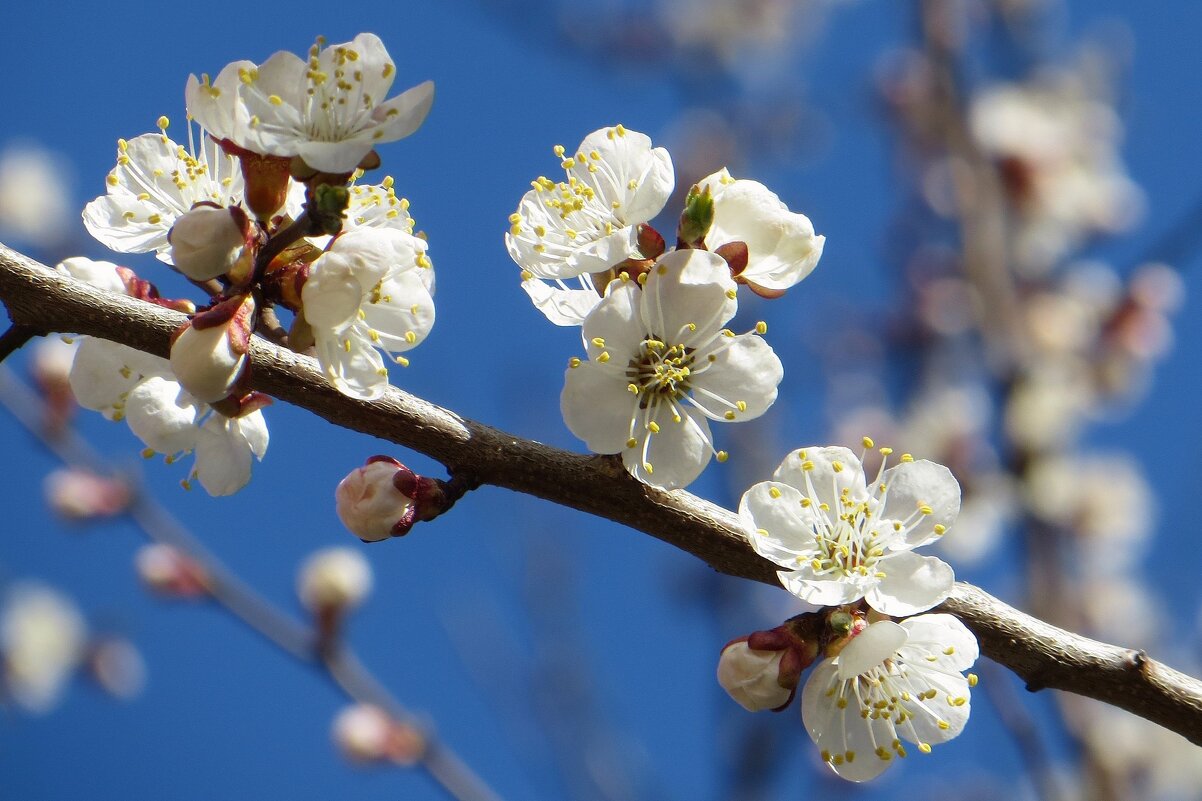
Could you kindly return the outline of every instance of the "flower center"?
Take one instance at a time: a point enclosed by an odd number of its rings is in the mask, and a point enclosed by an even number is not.
[[[630,389],[639,395],[639,408],[644,409],[661,399],[678,400],[687,394],[692,370],[694,349],[681,345],[668,345],[664,342],[649,336],[643,340],[640,347],[641,355],[628,363],[626,375],[630,382]]]
[[[876,565],[885,552],[874,524],[872,508],[867,500],[855,501],[850,498],[850,489],[843,488],[839,502],[842,510],[834,516],[826,503],[820,504],[814,529],[814,535],[818,551],[810,564],[816,572],[837,574],[844,577],[856,576],[884,578],[884,573],[875,569]],[[803,507],[813,507],[810,498],[803,498]]]

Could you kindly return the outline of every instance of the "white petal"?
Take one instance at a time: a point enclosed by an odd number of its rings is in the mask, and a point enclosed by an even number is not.
[[[897,617],[915,614],[934,607],[949,596],[954,582],[954,573],[951,567],[936,557],[925,557],[907,551],[892,553],[878,563],[878,570],[887,574],[866,598],[870,606],[884,614]]]
[[[858,574],[838,580],[816,578],[808,563],[803,563],[794,571],[778,571],[778,578],[785,589],[800,599],[817,606],[837,606],[853,602],[865,596],[869,582]]]
[[[584,361],[574,368],[568,368],[565,374],[565,383],[561,398],[561,411],[566,425],[573,434],[584,441],[589,450],[595,453],[614,454],[623,451],[631,434],[632,421],[637,413],[638,398],[627,390],[623,369],[611,363]]]
[[[963,729],[971,712],[968,681],[958,673],[946,674],[922,668],[925,662],[906,662],[910,677],[911,695],[917,697],[918,693],[933,689],[937,692],[932,699],[906,704],[906,708],[915,716],[897,728],[899,737],[912,742],[934,744],[946,742],[956,737]]]
[[[783,366],[773,350],[762,338],[754,334],[745,334],[731,338],[721,337],[714,361],[707,363],[708,351],[698,351],[698,362],[702,365],[695,370],[689,384],[694,388],[692,395],[695,402],[702,407],[715,419],[729,419],[724,417],[729,412],[735,415],[732,422],[750,420],[762,415],[773,403],[777,396],[777,388],[783,377]]]
[[[942,465],[926,460],[899,463],[885,472],[881,480],[887,487],[884,507],[881,517],[905,522],[922,506],[929,506],[932,513],[921,516],[908,528],[905,539],[905,547],[917,547],[937,537],[934,528],[937,524],[949,528],[959,512],[961,496],[960,486],[949,469]]]
[[[251,445],[243,436],[240,428],[234,421],[214,412],[205,422],[199,433],[196,445],[195,473],[202,486],[211,495],[217,497],[231,495],[246,485],[251,477],[252,455]]]
[[[392,142],[409,136],[419,128],[426,118],[431,108],[434,98],[434,82],[426,81],[383,103],[372,112],[372,118],[379,123],[379,127],[384,133],[374,139],[379,142]]]
[[[535,306],[553,324],[561,326],[581,326],[588,315],[601,302],[601,296],[592,288],[571,289],[558,287],[549,282],[535,277],[523,281],[521,285]]]
[[[435,321],[435,306],[418,270],[409,270],[404,272],[394,273],[380,285],[379,302],[369,295],[361,307],[366,325],[376,332],[379,338],[378,346],[393,353],[404,352],[420,344],[428,335]]]
[[[901,646],[905,644],[908,634],[906,629],[891,621],[879,621],[870,625],[848,643],[838,655],[838,677],[844,680],[853,678],[874,668],[880,667],[885,660],[893,656]]]
[[[95,338],[81,338],[69,375],[69,383],[78,403],[85,408],[101,412],[110,419],[121,419],[127,394],[142,380],[145,375],[170,372],[166,361],[118,344]]]
[[[312,272],[302,289],[302,300],[305,319],[315,328],[335,329],[345,326],[355,318],[363,298],[363,287],[353,271],[354,262],[348,256],[330,251],[319,257],[312,265]]]
[[[882,760],[873,752],[878,744],[888,747],[893,737],[886,718],[864,719],[860,717],[858,706],[853,699],[841,710],[837,705],[837,689],[834,696],[827,694],[840,685],[835,659],[827,659],[813,670],[803,689],[801,703],[802,720],[811,738],[823,753],[832,759],[826,763],[842,778],[857,782],[867,781],[879,775],[890,765],[891,761]],[[852,759],[847,759],[848,752],[852,753]]]
[[[728,242],[741,241],[748,246],[748,264],[740,276],[762,287],[777,290],[787,289],[806,277],[816,266],[823,249],[824,238],[815,236],[811,221],[803,215],[790,212],[774,193],[756,181],[738,180],[722,186],[715,196],[713,225],[706,237],[707,246],[712,250]]]
[[[802,495],[796,488],[776,482],[762,482],[752,486],[742,497],[738,511],[748,539],[758,554],[784,567],[794,569],[809,562],[816,551],[813,530],[814,519],[812,511],[801,506]]]
[[[849,496],[853,501],[866,500],[867,494],[863,470],[858,458],[847,448],[831,446],[802,448],[789,454],[774,473],[773,479],[798,488],[816,503],[826,503],[832,509],[837,508],[841,492],[846,487],[849,491]],[[812,468],[807,471],[804,467],[804,463],[812,463]],[[839,470],[834,469],[836,464],[840,466]]]
[[[583,323],[582,333],[590,358],[596,359],[605,351],[624,368],[627,360],[640,356],[640,346],[646,333],[639,318],[639,306],[643,293],[633,281],[614,281],[607,289],[605,296]]]
[[[683,414],[679,423],[674,421],[670,409],[662,403],[650,419],[660,427],[659,433],[650,433],[644,429],[637,433],[638,445],[623,451],[623,460],[629,472],[644,483],[670,490],[685,487],[698,477],[708,463],[712,453],[711,438],[708,423],[703,416]],[[644,440],[649,441],[644,449]]]
[[[315,342],[318,359],[328,379],[343,394],[364,400],[373,400],[382,396],[389,383],[387,371],[380,353],[373,347],[370,340],[357,334],[354,327],[350,327],[328,331],[315,329]]]
[[[641,311],[645,331],[670,344],[689,344],[707,341],[736,313],[735,287],[725,260],[715,254],[695,249],[685,249],[670,252],[660,257],[653,267],[644,287]]]
[[[909,633],[906,645],[898,653],[905,660],[916,663],[930,655],[935,655],[937,660],[931,664],[949,672],[961,672],[971,667],[979,657],[979,647],[975,636],[961,621],[951,615],[942,612],[911,617],[900,623]]]
[[[195,446],[198,433],[197,423],[201,410],[197,403],[178,383],[159,377],[151,377],[140,382],[129,394],[126,404],[126,419],[132,431],[146,446],[160,453],[171,454],[192,450]]]
[[[122,294],[127,294],[126,286],[120,275],[116,264],[106,261],[98,261],[83,257],[73,257],[62,260],[55,268],[56,272],[68,275],[74,278],[85,282],[97,288]]]
[[[644,134],[622,128],[604,128],[589,134],[582,142],[576,153],[584,156],[584,161],[578,159],[568,173],[592,188],[612,207],[613,201],[617,201],[616,215],[623,224],[631,226],[651,220],[662,210],[674,187],[673,169],[670,156],[664,148],[652,148],[651,139]]]

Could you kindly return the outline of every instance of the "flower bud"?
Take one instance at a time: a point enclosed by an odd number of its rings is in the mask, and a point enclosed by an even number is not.
[[[244,371],[255,314],[255,303],[251,295],[229,299],[210,310],[196,315],[188,324],[180,328],[171,346],[170,359],[173,374],[188,392],[201,401],[212,403],[223,399],[229,395]]]
[[[395,721],[379,708],[368,704],[357,704],[343,709],[335,719],[332,731],[332,738],[344,755],[352,761],[362,763],[388,760],[398,764],[411,765],[419,761],[425,752],[426,741],[421,732],[412,726]]]
[[[356,606],[366,597],[372,586],[372,574],[368,561],[357,551],[341,547],[326,549],[316,552],[303,564],[298,576],[297,591],[304,606],[315,613],[330,612],[340,612]]]
[[[85,520],[116,515],[124,511],[131,500],[130,488],[124,481],[116,478],[103,477],[81,469],[70,468],[56,470],[49,474],[44,481],[44,489],[49,505],[59,516],[73,520]]]
[[[169,545],[157,543],[143,546],[135,554],[135,566],[138,576],[147,587],[164,596],[179,598],[192,598],[208,595],[209,578],[203,567],[188,555]]]
[[[250,219],[239,207],[226,208],[203,204],[198,205],[178,218],[168,234],[172,263],[189,279],[204,281],[231,272],[242,258],[250,253],[247,247],[251,234]]]
[[[714,221],[714,199],[709,186],[702,187],[694,186],[689,192],[686,198],[685,207],[678,225],[678,239],[687,246],[691,247],[703,242]]]
[[[378,541],[394,536],[404,536],[415,522],[431,519],[444,511],[450,504],[442,482],[417,475],[397,461],[385,456],[374,456],[369,459],[366,465],[353,471],[341,481],[335,493],[337,514],[347,529],[365,541]]]
[[[120,637],[106,636],[93,643],[88,654],[87,666],[92,677],[103,690],[113,697],[124,700],[132,699],[139,695],[144,687],[146,676],[146,665],[138,649],[128,640]]]
[[[787,705],[792,698],[797,685],[796,678],[789,687],[781,684],[781,665],[788,650],[757,650],[750,647],[744,637],[727,645],[722,652],[717,671],[718,681],[733,699],[746,709],[753,712],[767,709],[778,710]]]

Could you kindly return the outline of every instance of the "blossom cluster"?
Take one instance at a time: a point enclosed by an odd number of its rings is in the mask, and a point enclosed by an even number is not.
[[[677,247],[667,249],[664,237],[649,224],[663,209],[674,188],[671,157],[645,135],[619,125],[592,132],[570,154],[561,145],[554,148],[566,180],[536,179],[510,219],[505,245],[521,269],[522,285],[536,307],[555,325],[581,327],[587,359],[571,359],[560,404],[567,427],[597,453],[620,454],[628,471],[640,481],[667,489],[686,486],[700,474],[712,456],[725,461],[727,454],[715,448],[709,422],[741,422],[761,416],[775,400],[784,367],[764,338],[765,323],[739,335],[725,327],[736,314],[739,286],[764,297],[778,297],[815,269],[825,242],[804,215],[791,212],[777,196],[757,181],[734,179],[723,167],[691,189],[677,231]]]
[[[364,172],[381,164],[375,146],[408,136],[421,125],[433,101],[433,84],[427,82],[387,99],[397,68],[377,36],[365,33],[346,43],[327,46],[320,38],[305,58],[280,51],[261,64],[237,60],[213,77],[191,75],[184,90],[188,116],[186,147],[168,136],[169,119],[160,117],[157,131],[118,142],[117,164],[107,177],[107,191],[84,208],[84,224],[97,240],[119,253],[151,253],[210,294],[202,307],[181,300],[172,306],[191,315],[173,338],[169,363],[91,341],[76,352],[77,373],[105,379],[84,389],[84,405],[126,419],[150,449],[173,456],[195,449],[199,482],[214,495],[237,491],[249,477],[249,454],[262,458],[268,437],[258,410],[264,399],[249,390],[250,349],[255,333],[265,331],[298,352],[312,351],[329,381],[342,393],[361,399],[380,398],[390,382],[387,361],[407,365],[405,353],[425,340],[434,322],[434,276],[426,242],[388,177],[378,184],[362,183]],[[286,333],[277,321],[279,309],[292,314]],[[229,445],[232,431],[240,431],[248,447]],[[171,433],[152,429],[170,419]],[[150,295],[130,294],[159,303],[157,289]]]
[[[916,555],[913,550],[945,536],[960,510],[960,487],[946,467],[903,454],[896,466],[886,467],[892,449],[881,448],[882,462],[870,482],[861,463],[874,442],[865,437],[860,457],[843,447],[806,447],[790,453],[769,481],[756,484],[744,494],[739,511],[748,539],[758,553],[781,567],[778,575],[783,586],[803,601],[826,608],[730,643],[723,651],[718,670],[719,683],[745,708],[783,710],[791,702],[803,671],[822,656],[802,691],[801,716],[824,761],[839,775],[852,781],[870,780],[907,752],[901,741],[913,742],[923,754],[960,733],[969,714],[969,690],[976,678],[962,675],[978,658],[977,641],[962,623],[947,614],[922,614],[948,597],[955,579],[951,568],[936,557]]]

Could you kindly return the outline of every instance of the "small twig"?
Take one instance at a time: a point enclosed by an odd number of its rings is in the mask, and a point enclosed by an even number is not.
[[[0,362],[4,361],[9,356],[24,345],[34,337],[41,334],[32,327],[16,324],[12,324],[0,337]]]
[[[461,801],[499,801],[499,797],[451,750],[437,740],[427,727],[388,692],[344,644],[322,649],[316,631],[277,609],[239,578],[201,544],[160,502],[138,489],[128,509],[129,516],[150,539],[171,546],[195,561],[205,574],[208,594],[218,605],[299,662],[316,668],[354,700],[379,707],[397,722],[407,724],[421,732],[426,745],[418,763],[451,797]],[[46,432],[37,411],[42,405],[38,396],[4,366],[0,364],[0,404],[62,462],[112,476],[116,471],[76,432],[67,428],[52,436]]]

